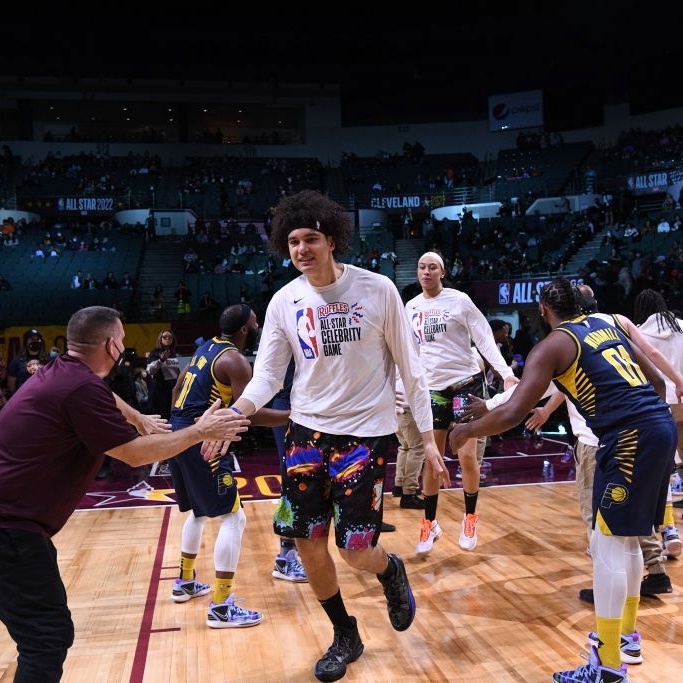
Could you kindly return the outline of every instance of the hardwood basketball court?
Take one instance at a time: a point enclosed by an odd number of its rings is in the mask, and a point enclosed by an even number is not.
[[[351,614],[357,617],[366,652],[349,667],[344,681],[549,682],[554,671],[577,667],[586,648],[586,634],[595,627],[592,606],[578,600],[578,589],[591,586],[591,566],[572,482],[488,487],[480,490],[479,544],[474,552],[463,552],[457,544],[462,514],[462,490],[442,492],[438,517],[444,532],[428,559],[419,560],[414,553],[422,511],[403,510],[389,493],[385,499],[385,520],[397,525],[397,531],[381,536],[385,549],[403,556],[417,603],[417,617],[409,630],[398,634],[389,624],[381,586],[375,578],[338,565],[341,588]],[[332,627],[306,584],[295,584],[271,578],[272,563],[279,544],[270,524],[274,500],[245,502],[248,521],[236,581],[236,597],[245,598],[244,606],[265,612],[263,623],[253,628],[213,630],[204,625],[210,595],[177,605],[170,598],[171,584],[177,574],[182,514],[173,506],[78,511],[55,538],[77,634],[65,664],[65,683],[163,683],[288,682],[315,681],[313,666],[332,641]],[[658,683],[683,680],[683,561],[668,562],[675,593],[642,600],[639,625],[643,640],[644,664],[628,668],[632,683]],[[212,554],[216,528],[213,522],[206,527],[197,567],[200,580],[212,582]],[[3,627],[0,631],[0,682],[13,680],[16,649]]]

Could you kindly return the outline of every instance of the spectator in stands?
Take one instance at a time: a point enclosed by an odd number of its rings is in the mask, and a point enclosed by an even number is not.
[[[202,296],[199,302],[199,311],[204,314],[209,313],[216,311],[219,307],[219,303],[213,298],[207,289]]]
[[[494,319],[489,321],[489,323],[494,338],[500,352],[507,365],[517,374],[517,362],[513,357],[514,350],[512,338],[510,338],[511,326],[507,321],[499,319]],[[487,385],[494,388],[497,393],[502,393],[504,381],[503,377],[493,368],[489,362],[485,360],[484,363]]]
[[[259,290],[260,288],[261,305],[264,311],[270,300],[274,292],[274,283],[272,271],[269,266],[267,266],[259,272],[260,281]]]
[[[152,295],[152,314],[158,319],[166,315],[166,300],[164,290],[162,284],[157,284]]]
[[[464,267],[462,261],[458,255],[455,255],[453,259],[449,273],[450,280],[454,283],[458,281],[461,277],[463,272]]]
[[[412,235],[411,236],[411,231],[413,220],[413,216],[411,211],[408,208],[404,213],[402,218],[403,234],[403,239],[410,239]]]
[[[630,266],[626,261],[622,261],[621,266],[618,271],[618,282],[624,290],[624,299],[630,300],[632,295],[634,284]]]
[[[135,410],[140,410],[140,406],[137,400],[136,388],[130,356],[124,350],[123,360],[121,364],[117,364],[112,370],[104,379],[112,391]],[[109,478],[111,471],[112,457],[106,454],[104,460],[95,478],[99,480]]]
[[[42,242],[31,252],[31,259],[45,259],[46,255],[43,247],[44,247]]]
[[[5,246],[13,246],[18,244],[18,240],[16,236],[16,228],[15,223],[13,218],[7,218],[3,219],[2,228],[2,232],[3,242]]]
[[[134,290],[134,282],[129,272],[127,271],[123,273],[120,286],[121,289]]]
[[[632,279],[637,284],[641,275],[642,267],[644,260],[642,252],[637,250],[638,251],[633,252],[633,256],[631,259],[631,266],[630,264]]]
[[[640,241],[640,234],[638,230],[632,222],[627,222],[624,230],[623,235],[624,239],[628,242],[635,242]]]
[[[528,355],[531,349],[538,341],[538,337],[533,334],[531,320],[529,316],[523,315],[520,320],[520,325],[513,339],[513,351],[515,354],[519,354],[525,359]]]
[[[667,216],[662,215],[657,226],[657,233],[661,234],[664,233],[669,233],[671,229],[670,224],[666,217]]]
[[[46,363],[48,359],[42,334],[37,329],[33,328],[26,331],[23,336],[23,344],[20,353],[13,358],[9,364],[7,385],[10,395],[13,395],[37,370],[42,365]]]
[[[91,290],[95,289],[99,289],[100,283],[93,277],[91,273],[87,273],[82,280],[81,287],[83,289],[87,289]]]
[[[83,276],[81,271],[79,271],[72,277],[70,287],[73,289],[81,289],[82,287]]]
[[[156,242],[157,234],[157,220],[153,210],[150,210],[148,217],[145,222],[145,231],[146,237],[148,242]]]
[[[178,282],[174,293],[174,297],[176,301],[177,311],[180,316],[187,317],[191,311],[191,292],[186,285],[184,280],[180,279]]]
[[[198,264],[199,256],[195,249],[191,246],[189,246],[183,257],[183,268],[185,273],[190,273],[190,274],[198,272]]]
[[[58,230],[55,235],[53,243],[58,249],[64,249],[67,245],[67,241],[62,232]]]
[[[225,274],[230,272],[230,267],[229,260],[227,257],[223,257],[214,267],[214,274]]]
[[[116,246],[111,242],[107,236],[103,236],[99,244],[99,250],[103,252],[116,252]]]
[[[147,373],[145,368],[137,367],[133,372],[135,387],[135,393],[136,399],[140,412],[147,413],[148,409],[149,393],[147,382]]]
[[[236,256],[230,268],[230,272],[244,273],[246,269],[245,264],[240,261]]]
[[[157,414],[166,419],[170,418],[172,391],[180,371],[175,334],[168,328],[159,333],[155,348],[148,353],[146,371],[150,379],[149,388],[149,408],[151,414]]]
[[[244,282],[240,285],[240,301],[241,303],[251,307],[253,303],[253,293],[249,286]]]
[[[102,282],[102,288],[109,289],[118,289],[119,285],[118,281],[111,270],[106,275]]]
[[[661,207],[662,211],[667,214],[673,212],[676,206],[676,202],[671,193],[667,193]]]

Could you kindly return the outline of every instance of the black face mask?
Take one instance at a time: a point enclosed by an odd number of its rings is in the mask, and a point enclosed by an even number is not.
[[[33,341],[34,342],[29,342],[27,345],[27,349],[29,353],[34,354],[38,354],[41,352],[42,348],[42,344],[41,342]]]
[[[109,372],[107,376],[108,379],[111,380],[115,379],[119,374],[123,365],[125,358],[125,349],[123,352],[119,352],[118,358]]]
[[[119,354],[117,358],[116,359],[110,354],[109,354],[115,362],[114,367],[115,368],[119,368],[123,365],[125,358],[125,347],[123,351],[119,351],[115,344],[113,345],[116,347]]]

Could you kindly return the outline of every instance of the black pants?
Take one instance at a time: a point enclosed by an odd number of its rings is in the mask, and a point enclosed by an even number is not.
[[[18,665],[14,683],[55,683],[61,680],[64,662],[74,639],[74,627],[67,601],[66,591],[59,572],[56,550],[51,540],[35,533],[11,529],[0,529],[0,619],[17,645]]]

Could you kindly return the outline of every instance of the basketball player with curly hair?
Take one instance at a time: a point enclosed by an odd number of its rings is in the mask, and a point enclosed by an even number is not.
[[[279,257],[288,257],[301,274],[275,293],[267,308],[253,376],[233,407],[250,417],[281,389],[291,357],[295,365],[290,397],[291,410],[281,467],[282,495],[274,516],[274,533],[294,538],[312,591],[333,625],[333,644],[315,666],[315,676],[322,681],[334,681],[345,676],[347,665],[360,657],[364,648],[355,617],[349,615],[340,592],[334,560],[329,551],[328,537],[333,529],[338,553],[350,567],[376,575],[384,591],[390,623],[397,632],[409,629],[415,614],[415,602],[402,558],[386,552],[379,542],[383,515],[383,490],[389,443],[397,428],[395,405],[395,367],[399,367],[408,401],[423,438],[425,455],[438,482],[447,487],[451,481],[434,439],[429,391],[397,286],[388,277],[342,262],[337,256],[349,252],[354,229],[345,208],[316,191],[306,190],[282,199],[274,211],[270,248]]]

